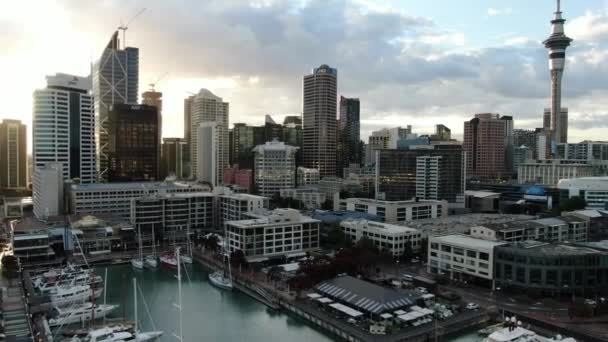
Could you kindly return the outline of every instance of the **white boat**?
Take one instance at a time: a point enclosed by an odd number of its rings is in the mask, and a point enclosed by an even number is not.
[[[89,302],[66,308],[61,308],[57,307],[53,308],[53,317],[47,321],[49,326],[53,327],[85,322],[97,318],[101,318],[112,311],[116,309],[119,305],[95,305]]]
[[[556,338],[547,338],[539,335],[533,331],[521,327],[521,322],[517,322],[514,317],[510,319],[506,317],[505,327],[495,331],[482,341],[485,342],[559,342],[576,342],[574,338],[563,337],[557,334]]]
[[[85,337],[73,337],[69,342],[122,342],[129,341],[138,342],[151,341],[160,337],[164,333],[161,331],[139,332],[135,332],[127,330],[120,330],[114,327],[105,327],[97,329],[91,330]]]
[[[157,268],[159,264],[156,256],[154,255],[150,255],[146,256],[144,261],[145,265],[145,267],[153,269]]]
[[[103,293],[103,288],[95,289],[94,293],[90,286],[86,285],[84,286],[62,287],[57,288],[52,291],[48,293],[43,293],[43,295],[49,295],[50,299],[54,306],[60,306],[69,305],[75,303],[80,303],[85,302],[91,299],[92,297],[97,298]]]
[[[54,288],[63,287],[79,286],[88,285],[97,285],[103,283],[103,277],[95,275],[91,272],[86,272],[88,273],[79,274],[73,277],[69,277],[62,280],[52,281],[45,281],[37,282],[33,287],[40,292],[44,292]]]
[[[182,263],[187,264],[192,264],[193,262],[193,261],[192,257],[185,255],[186,256],[182,256],[181,259]]]
[[[212,284],[220,288],[228,290],[232,290],[233,286],[232,281],[229,277],[225,277],[223,271],[218,271],[213,273],[212,273],[208,276],[211,283]]]
[[[142,251],[141,233],[139,229],[139,227],[137,232],[138,238],[138,256],[135,258],[131,259],[131,264],[134,269],[143,270],[144,268],[144,259]]]
[[[46,286],[62,282],[74,280],[77,282],[83,281],[85,284],[90,283],[90,279],[87,283],[87,279],[92,275],[93,271],[90,269],[85,269],[77,267],[70,264],[64,268],[58,269],[52,269],[40,275],[32,277],[32,283],[35,288],[38,288],[46,285]]]
[[[159,256],[160,264],[170,268],[177,268],[177,260],[174,254],[170,252],[166,252],[168,253],[163,253]]]

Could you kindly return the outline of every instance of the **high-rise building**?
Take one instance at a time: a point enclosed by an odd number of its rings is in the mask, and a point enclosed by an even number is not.
[[[231,155],[233,164],[238,164],[240,168],[247,169],[253,169],[253,148],[261,144],[265,144],[265,134],[264,130],[265,126],[252,126],[242,123],[235,123],[232,132],[232,148]]]
[[[203,123],[216,123],[217,139],[216,172],[213,184],[220,184],[223,179],[223,172],[229,165],[229,135],[228,131],[229,115],[229,103],[223,102],[222,98],[216,96],[207,89],[201,89],[198,94],[189,97],[186,101],[185,108],[189,109],[190,127],[190,154],[191,176],[198,177],[199,174],[197,170],[198,166],[203,162],[198,160],[199,153],[198,150],[202,145],[197,142],[199,126]]]
[[[254,178],[257,189],[262,196],[271,197],[279,194],[281,189],[293,188],[296,183],[296,155],[297,147],[286,145],[285,143],[274,140],[258,146],[254,148],[255,160]]]
[[[341,176],[344,168],[349,166],[352,163],[361,163],[362,153],[360,146],[360,101],[356,98],[346,98],[342,96],[340,98],[340,106],[338,126],[339,137],[338,146],[338,160],[339,166],[337,171],[339,176]]]
[[[120,46],[117,30],[112,36],[101,56],[93,65],[92,76],[95,113],[97,117],[96,133],[98,137],[97,148],[99,160],[98,164],[99,172],[98,176],[101,181],[107,181],[110,166],[109,151],[110,146],[116,138],[108,131],[110,107],[114,104],[136,104],[138,97],[139,71],[139,52],[138,48]]]
[[[389,129],[385,128],[378,131],[373,131],[371,136],[368,137],[368,143],[365,147],[365,164],[371,164],[375,163],[376,153],[375,151],[381,149],[394,149],[398,148],[398,142],[412,134],[412,126],[408,124],[407,128],[397,127]]]
[[[196,170],[196,180],[210,184],[214,187],[223,181],[223,172],[226,168],[219,169],[218,161],[219,147],[219,134],[217,122],[209,121],[209,122],[201,122],[197,131],[196,138],[198,146],[196,150],[198,154],[192,159],[197,161]],[[222,177],[221,179],[218,172],[222,171]]]
[[[462,202],[464,191],[465,172],[463,150],[460,144],[439,144],[438,145],[412,146],[408,149],[388,149],[378,150],[377,165],[377,195],[379,199],[392,200],[409,200],[415,197],[428,200],[445,200],[452,204]]]
[[[112,104],[107,115],[108,119],[105,129],[108,135],[114,137],[108,143],[106,152],[109,164],[109,168],[105,179],[110,182],[154,181],[160,179],[161,130],[160,123],[160,117],[156,107],[146,105],[118,104]]]
[[[509,170],[507,163],[507,155],[509,143],[509,131],[513,129],[511,117],[501,117],[497,114],[483,113],[485,114],[476,114],[474,119],[464,123],[464,137],[463,146],[464,150],[467,154],[467,176],[489,179],[502,177],[508,174]]]
[[[313,70],[312,74],[304,76],[303,85],[303,166],[310,168],[315,168],[319,170],[321,177],[334,176],[336,172],[337,124],[336,116],[337,112],[337,70],[324,64]]]
[[[446,126],[442,124],[439,124],[435,126],[435,133],[431,136],[431,140],[436,141],[450,141],[451,139],[451,129]]]
[[[93,99],[90,94],[91,86],[91,81],[89,77],[81,77],[59,73],[53,76],[46,76],[47,87],[34,91],[33,122],[33,155],[34,171],[48,163],[62,163],[63,179],[79,179],[79,183],[91,183],[97,181],[96,162],[95,129],[96,125],[93,108]]]
[[[4,119],[0,124],[0,162],[0,188],[27,188],[27,176],[28,172],[27,163],[27,140],[26,125],[22,124],[20,120],[16,120]]]
[[[535,130],[521,129],[513,129],[513,146],[518,147],[524,146],[532,148],[533,150],[536,148],[537,138],[537,133]]]
[[[172,175],[179,179],[185,179],[187,176],[184,166],[184,158],[187,151],[186,146],[186,140],[183,138],[163,138],[163,141],[161,155],[161,179],[165,179],[167,177]]]
[[[62,170],[64,163],[59,162],[57,163],[49,163],[35,168],[33,179],[33,211],[35,216],[40,220],[44,220],[51,216],[55,216],[63,214],[64,202],[64,180],[65,178],[63,170]]]
[[[286,144],[299,147],[301,150],[302,146],[302,120],[301,116],[285,116],[283,124],[283,140]],[[302,155],[301,154],[299,149],[298,156]]]
[[[297,181],[296,181],[298,188],[299,186],[316,185],[319,183],[320,179],[319,171],[317,169],[313,169],[301,167],[298,167],[296,173]]]
[[[562,14],[560,4],[560,0],[557,0],[557,8],[552,21],[552,33],[550,37],[542,43],[548,49],[549,67],[551,74],[551,97],[550,120],[550,129],[552,133],[551,144],[551,150],[554,154],[558,143],[567,143],[567,138],[568,125],[567,118],[567,109],[562,108],[562,81],[566,58],[566,50],[573,40],[566,36],[564,30],[564,24],[566,20],[562,18]]]

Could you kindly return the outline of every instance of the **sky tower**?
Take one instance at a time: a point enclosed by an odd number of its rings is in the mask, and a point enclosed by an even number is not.
[[[560,0],[557,0],[557,7],[554,18],[551,22],[552,26],[552,33],[550,37],[543,42],[545,46],[549,51],[549,66],[551,73],[551,96],[550,123],[549,127],[551,132],[551,151],[555,153],[558,143],[563,143],[567,142],[567,132],[568,128],[567,115],[567,110],[561,109],[562,80],[565,64],[565,56],[566,50],[572,41],[572,39],[566,36],[564,32],[564,24],[566,20],[562,18],[562,16]]]

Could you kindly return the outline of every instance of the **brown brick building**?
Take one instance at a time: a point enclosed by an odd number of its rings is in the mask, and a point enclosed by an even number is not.
[[[508,116],[499,117],[499,114],[484,113],[482,114],[476,114],[473,119],[464,123],[464,135],[463,148],[466,153],[467,176],[483,179],[496,179],[506,176],[510,174],[509,158],[510,154],[509,150],[512,146],[512,136],[513,124],[512,117]]]

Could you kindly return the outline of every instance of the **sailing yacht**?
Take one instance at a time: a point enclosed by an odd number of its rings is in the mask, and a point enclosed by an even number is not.
[[[139,227],[138,228],[138,242],[139,252],[138,257],[134,258],[131,260],[131,264],[134,269],[143,270],[144,268],[144,260],[142,250],[141,233]]]
[[[145,265],[145,267],[153,269],[155,269],[159,266],[156,254],[156,247],[155,236],[154,227],[152,227],[152,238],[153,250],[153,254],[151,255],[146,256],[144,261]]]
[[[130,330],[120,326],[114,327],[103,327],[98,329],[94,329],[88,332],[86,336],[80,337],[75,336],[67,341],[74,342],[124,342],[128,341],[137,342],[151,341],[159,338],[163,333],[162,331],[140,332]]]
[[[162,266],[163,265],[170,268],[177,268],[177,260],[174,254],[175,253],[170,252],[160,253],[159,259]]]
[[[52,318],[48,320],[49,326],[53,327],[85,322],[95,318],[99,318],[103,317],[107,314],[116,309],[119,305],[99,305],[88,302],[87,303],[79,304],[66,308],[53,307],[52,312],[53,310]]]
[[[230,261],[230,257],[227,246],[227,237],[224,247],[223,252],[224,250],[223,259],[223,270],[219,270],[213,273],[209,274],[208,277],[212,285],[216,286],[216,287],[228,290],[232,290],[233,286],[231,272]],[[227,236],[225,233],[225,237]]]
[[[186,239],[187,237],[186,254],[187,255],[180,255],[181,262],[185,263],[186,264],[191,264],[193,263],[192,252],[192,248],[190,238],[189,224],[187,227]]]

